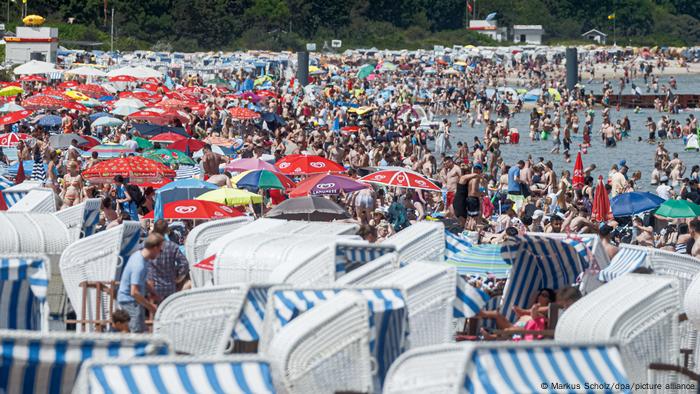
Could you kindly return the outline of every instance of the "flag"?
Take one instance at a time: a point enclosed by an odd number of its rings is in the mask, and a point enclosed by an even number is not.
[[[14,181],[15,184],[19,184],[23,182],[26,178],[23,164],[23,160],[20,159],[16,175]]]
[[[485,19],[486,21],[490,21],[495,19],[497,15],[497,13],[495,12],[488,14]]]
[[[467,9],[470,14],[473,10],[473,8],[469,1],[467,1]]]
[[[612,20],[616,19],[616,17],[615,13],[608,15],[608,20]]]

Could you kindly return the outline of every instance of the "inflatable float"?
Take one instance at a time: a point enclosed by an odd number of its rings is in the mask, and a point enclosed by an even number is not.
[[[42,25],[45,21],[45,18],[41,16],[35,15],[29,15],[22,19],[22,20],[25,25],[30,26],[38,26]]]

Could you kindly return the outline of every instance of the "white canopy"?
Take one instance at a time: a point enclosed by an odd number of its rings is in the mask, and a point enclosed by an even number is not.
[[[162,78],[162,73],[149,67],[141,66],[136,67],[125,67],[116,69],[111,71],[106,74],[108,77],[121,76],[123,75],[130,76],[137,78]]]
[[[55,64],[42,61],[32,60],[19,66],[14,69],[14,73],[18,75],[48,74],[56,72],[60,72],[63,70],[58,70],[55,68]]]
[[[77,68],[65,71],[66,74],[71,74],[85,76],[103,77],[107,75],[106,73],[100,70],[93,67],[86,66],[82,66]]]

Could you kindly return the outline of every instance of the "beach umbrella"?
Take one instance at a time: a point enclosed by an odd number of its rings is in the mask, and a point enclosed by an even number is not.
[[[205,219],[203,220],[214,219],[229,218],[243,216],[243,213],[236,209],[231,208],[225,205],[209,201],[201,200],[181,200],[165,204],[163,211],[163,218],[171,220],[173,219],[188,220]],[[148,213],[145,217],[153,219],[155,215],[154,211]]]
[[[8,86],[1,89],[0,90],[0,96],[4,97],[11,96],[15,96],[19,94],[21,94],[25,91],[22,88],[14,86]]]
[[[153,181],[158,181],[163,178],[172,178],[176,175],[175,171],[155,161],[138,156],[129,156],[127,157],[117,158],[104,161],[98,163],[83,172],[83,177],[88,180],[94,182],[111,182],[115,176],[120,175],[135,183]]]
[[[342,165],[323,157],[315,155],[306,155],[297,154],[285,156],[274,164],[283,174],[290,175],[316,174],[321,173],[336,173],[345,172],[346,170]]]
[[[196,165],[196,162],[184,153],[176,150],[164,149],[157,149],[153,150],[150,150],[143,153],[143,157],[148,158],[169,166],[175,164]]]
[[[416,173],[404,170],[390,169],[382,170],[365,176],[359,179],[360,181],[384,185],[391,186],[440,192],[442,190],[430,180]]]
[[[79,85],[80,83],[77,81],[72,80],[70,81],[66,81],[62,82],[55,86],[59,89],[67,89],[72,88]]]
[[[41,126],[50,128],[55,127],[61,125],[62,121],[62,117],[55,115],[44,115],[39,118],[36,123]]]
[[[21,111],[17,111],[8,113],[4,116],[0,117],[0,125],[4,125],[16,123],[30,116],[33,112],[29,110],[23,110]]]
[[[22,82],[46,82],[46,78],[42,76],[34,74],[35,75],[25,75],[21,76],[18,80]]]
[[[88,156],[94,152],[98,152],[98,157],[103,158],[111,158],[118,157],[124,155],[135,153],[135,151],[123,145],[117,144],[102,144],[90,148],[87,152]]]
[[[47,74],[53,73],[59,71],[55,68],[55,64],[36,60],[32,60],[15,68],[13,72],[17,75]]]
[[[267,213],[266,217],[291,220],[327,221],[347,219],[351,217],[346,210],[336,203],[326,198],[317,196],[302,197],[289,199],[284,201],[272,209]]]
[[[111,112],[112,114],[122,116],[127,116],[140,111],[140,109],[136,107],[128,106],[119,106],[114,108]]]
[[[236,150],[225,146],[215,145],[211,145],[212,152],[219,155],[229,157],[234,157],[236,154]],[[204,153],[203,148],[194,152],[192,156],[194,158],[199,158],[203,157]],[[273,167],[272,171],[277,171],[277,169]]]
[[[86,95],[94,98],[98,98],[109,94],[105,88],[99,85],[95,84],[81,84],[72,88],[73,90],[78,91]]]
[[[256,112],[246,108],[238,107],[233,107],[228,109],[229,113],[231,114],[232,118],[239,120],[252,120],[260,118],[260,114]]]
[[[582,189],[584,185],[584,176],[582,159],[582,155],[580,151],[579,151],[575,162],[572,179],[573,187],[578,190]]]
[[[61,107],[67,109],[74,110],[82,112],[89,112],[88,108],[84,105],[83,104],[68,100],[64,101],[61,101]]]
[[[497,278],[506,278],[512,266],[503,259],[501,252],[501,245],[493,244],[482,244],[480,245],[475,245],[459,253],[452,253],[445,261],[447,265],[455,266],[460,275],[477,275],[485,277],[489,274],[493,275]]]
[[[90,98],[89,97],[81,92],[73,90],[65,91],[65,95],[71,98],[72,99],[80,101],[88,100]]]
[[[262,196],[245,190],[232,188],[222,188],[210,191],[203,194],[196,198],[198,200],[212,201],[229,206],[237,206],[262,203]]]
[[[603,222],[612,219],[613,215],[610,207],[610,203],[607,192],[604,185],[602,176],[599,175],[598,184],[595,189],[594,199],[592,209],[592,220],[599,222]]]
[[[206,143],[200,140],[193,138],[186,138],[184,139],[180,139],[174,142],[167,146],[168,149],[172,149],[181,151],[186,153],[189,152],[195,152],[203,149]]]
[[[361,66],[358,70],[357,74],[357,78],[361,79],[365,79],[366,78],[371,74],[372,74],[375,68],[375,66],[370,64],[368,64]]]
[[[231,183],[236,185],[239,188],[244,188],[253,191],[260,189],[278,189],[282,190],[294,188],[296,186],[294,182],[281,173],[267,170],[249,170],[236,176],[231,179]]]
[[[141,137],[133,137],[133,140],[137,142],[137,146],[142,149],[150,149],[154,146],[152,142],[145,138]]]
[[[171,132],[164,132],[166,133],[161,133],[156,135],[151,138],[150,139],[151,142],[157,142],[172,143],[178,141],[187,139],[187,137],[185,137],[179,134]]]
[[[132,113],[126,117],[130,118],[130,119],[146,121],[153,124],[166,125],[174,122],[177,118],[182,122],[188,121],[186,115],[177,111],[171,111],[159,112],[152,110],[140,110],[140,111]]]
[[[57,98],[49,95],[34,95],[23,100],[22,104],[25,108],[34,110],[37,109],[41,109],[58,110],[63,108],[66,101]]]
[[[97,118],[95,121],[94,120],[91,126],[94,127],[116,127],[120,126],[124,123],[122,120],[112,117],[106,116],[105,116]]]
[[[92,122],[93,122],[97,119],[102,117],[109,116],[109,113],[103,112],[97,112],[88,115],[88,119]]]
[[[17,145],[21,141],[26,141],[32,139],[31,135],[23,133],[9,133],[0,135],[0,147],[13,147]],[[3,118],[0,118],[0,123],[1,123]]]
[[[156,107],[167,109],[172,109],[179,110],[189,106],[193,104],[191,102],[175,99],[165,99],[155,104]]]
[[[137,78],[127,75],[116,75],[118,76],[113,76],[108,78],[109,82],[133,82],[137,81]]]
[[[219,187],[212,183],[190,178],[186,179],[177,180],[161,187],[155,194],[154,215],[156,220],[163,218],[163,207],[167,204],[175,201],[193,199],[209,191],[215,190]]]
[[[91,136],[82,136],[82,138],[86,140],[86,143],[80,144],[79,145],[81,149],[89,149],[95,146],[100,145],[101,141]]]
[[[70,74],[84,76],[98,77],[102,77],[106,76],[106,73],[96,68],[88,66],[82,66],[77,68],[65,71],[65,74]]]
[[[164,178],[158,181],[152,181],[135,184],[138,186],[144,189],[148,188],[149,187],[154,188],[152,189],[157,190],[168,184],[173,182],[173,180],[166,178]],[[152,219],[153,215],[151,215]]]
[[[686,200],[666,200],[655,212],[656,215],[669,218],[695,218],[700,217],[700,205],[694,203]]]
[[[88,142],[88,140],[81,136],[77,134],[73,133],[68,134],[57,134],[49,136],[49,143],[53,148],[62,149],[70,147],[72,140],[76,140],[79,147],[80,146]]]
[[[666,201],[658,196],[649,192],[636,192],[623,193],[616,196],[611,200],[611,206],[612,212],[615,217],[622,217],[631,216],[636,214],[646,212],[657,208]]]
[[[250,170],[255,170],[262,169],[270,171],[277,171],[277,168],[273,165],[264,161],[254,158],[245,158],[241,159],[237,159],[232,161],[226,165],[225,170],[231,172],[242,172]]]
[[[113,103],[113,107],[132,107],[140,109],[146,107],[145,103],[137,98],[130,97],[132,98],[121,98],[115,102]]]
[[[319,174],[310,177],[299,183],[294,190],[289,193],[290,197],[300,197],[310,195],[335,195],[343,193],[349,193],[363,189],[368,188],[367,184],[359,182],[347,176],[327,174]]]
[[[4,113],[21,111],[25,109],[25,108],[12,102],[8,102],[10,103],[6,103],[0,107],[0,113]]]

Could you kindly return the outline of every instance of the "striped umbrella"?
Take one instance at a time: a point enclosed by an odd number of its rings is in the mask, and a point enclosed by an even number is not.
[[[196,162],[185,154],[186,153],[180,151],[168,149],[157,149],[153,150],[150,150],[143,153],[143,157],[145,157],[156,161],[169,166],[175,164],[196,165]]]
[[[294,182],[281,173],[264,170],[251,170],[240,174],[231,179],[231,183],[236,185],[239,188],[244,188],[249,190],[268,189],[280,189],[282,190],[294,188],[296,186]]]
[[[474,275],[485,276],[492,273],[497,278],[506,278],[512,266],[506,262],[501,255],[501,246],[493,244],[483,244],[481,245],[476,245],[466,250],[459,253],[446,253],[446,264],[455,266],[460,275]]]
[[[103,144],[92,147],[88,152],[90,154],[93,152],[97,152],[99,158],[113,158],[128,154],[135,153],[135,151],[123,145],[115,144]]]

